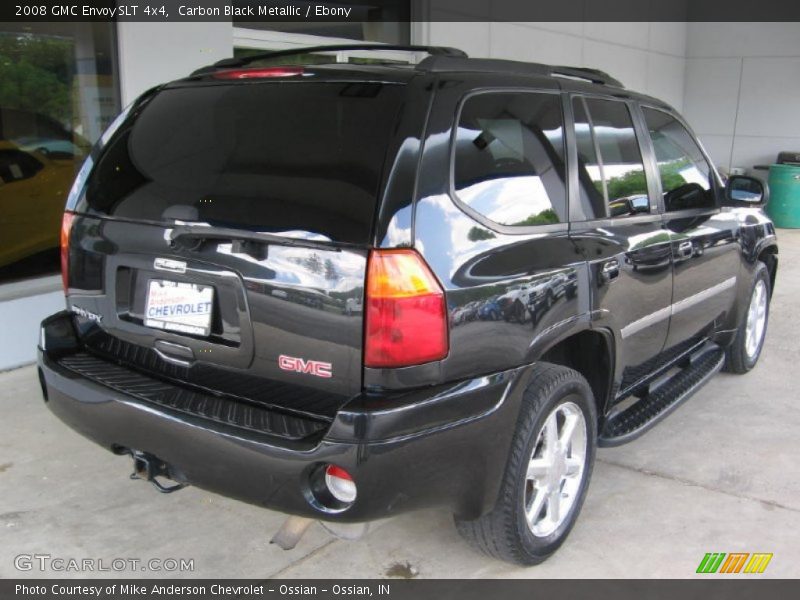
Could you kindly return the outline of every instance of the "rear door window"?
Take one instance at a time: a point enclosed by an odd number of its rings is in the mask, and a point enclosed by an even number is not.
[[[563,223],[567,220],[562,109],[559,95],[543,93],[498,93],[480,93],[468,98],[463,106],[455,135],[454,166],[454,189],[458,200],[489,220],[504,226],[530,226]]]
[[[650,209],[647,184],[642,156],[630,112],[626,104],[620,101],[595,98],[574,97],[573,104],[578,163],[580,198],[584,214],[590,219],[617,218],[649,213]]]
[[[277,233],[300,232],[322,239],[353,243],[368,243],[387,149],[402,102],[404,85],[369,82],[261,83],[194,86],[164,90],[148,101],[142,110],[115,133],[88,179],[83,209],[121,218],[157,222],[177,220],[207,222],[214,225]]]

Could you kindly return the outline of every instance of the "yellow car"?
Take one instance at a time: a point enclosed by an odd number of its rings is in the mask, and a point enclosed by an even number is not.
[[[27,149],[6,140],[0,140],[0,268],[24,258],[59,246],[60,224],[67,195],[82,156],[59,152],[47,152],[46,148]]]

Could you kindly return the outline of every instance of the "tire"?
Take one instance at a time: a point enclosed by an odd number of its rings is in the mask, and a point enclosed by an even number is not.
[[[762,350],[769,319],[769,309],[771,293],[771,284],[768,269],[764,263],[758,261],[753,283],[750,291],[748,307],[740,324],[733,342],[726,350],[726,357],[725,370],[737,374],[744,374],[751,370],[757,363]],[[761,314],[761,325],[758,331],[753,332],[751,328],[756,325],[750,320],[754,309],[756,313],[756,321]],[[761,309],[753,304],[758,302]]]
[[[590,480],[595,456],[597,415],[593,394],[584,377],[572,369],[547,363],[539,363],[531,369],[529,386],[525,391],[498,499],[490,512],[475,520],[466,521],[455,518],[457,530],[472,547],[494,558],[522,565],[533,565],[543,562],[559,548],[570,532],[579,514]],[[581,429],[578,414],[583,419],[585,439],[582,449],[577,437],[573,437],[568,458],[556,467],[542,465],[549,460],[546,428],[554,413],[556,417],[556,438],[563,434],[566,420],[559,422],[558,415],[576,419],[574,430],[579,438]],[[552,483],[556,481],[561,494],[570,494],[559,501],[565,508],[557,522],[550,518],[550,493],[545,493],[546,486],[537,491],[536,484],[548,477]],[[530,524],[525,514],[541,495],[544,499]],[[572,469],[580,454],[585,455],[579,474],[568,475],[568,468]],[[540,476],[536,481],[528,479],[529,466],[534,467],[534,461],[538,462]],[[561,459],[552,458],[554,466]],[[567,467],[571,459],[573,467]]]

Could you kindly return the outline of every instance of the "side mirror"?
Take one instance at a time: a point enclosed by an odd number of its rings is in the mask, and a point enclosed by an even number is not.
[[[747,176],[739,175],[731,175],[726,183],[724,199],[724,205],[728,206],[749,207],[764,206],[768,200],[768,190],[766,185],[759,179]]]

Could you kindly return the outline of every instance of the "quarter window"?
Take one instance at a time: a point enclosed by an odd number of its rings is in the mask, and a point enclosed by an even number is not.
[[[463,106],[455,138],[454,187],[459,200],[495,223],[508,226],[530,226],[562,223],[567,221],[562,110],[559,96],[555,94],[533,93],[488,93],[471,96]]]
[[[628,106],[619,101],[590,98],[576,97],[573,102],[578,162],[580,199],[584,214],[590,219],[623,217],[650,212],[647,185],[642,157]]]
[[[696,142],[679,121],[662,111],[644,108],[643,112],[653,145],[663,191],[665,208],[667,212],[695,208],[711,208],[716,205],[710,167]]]

